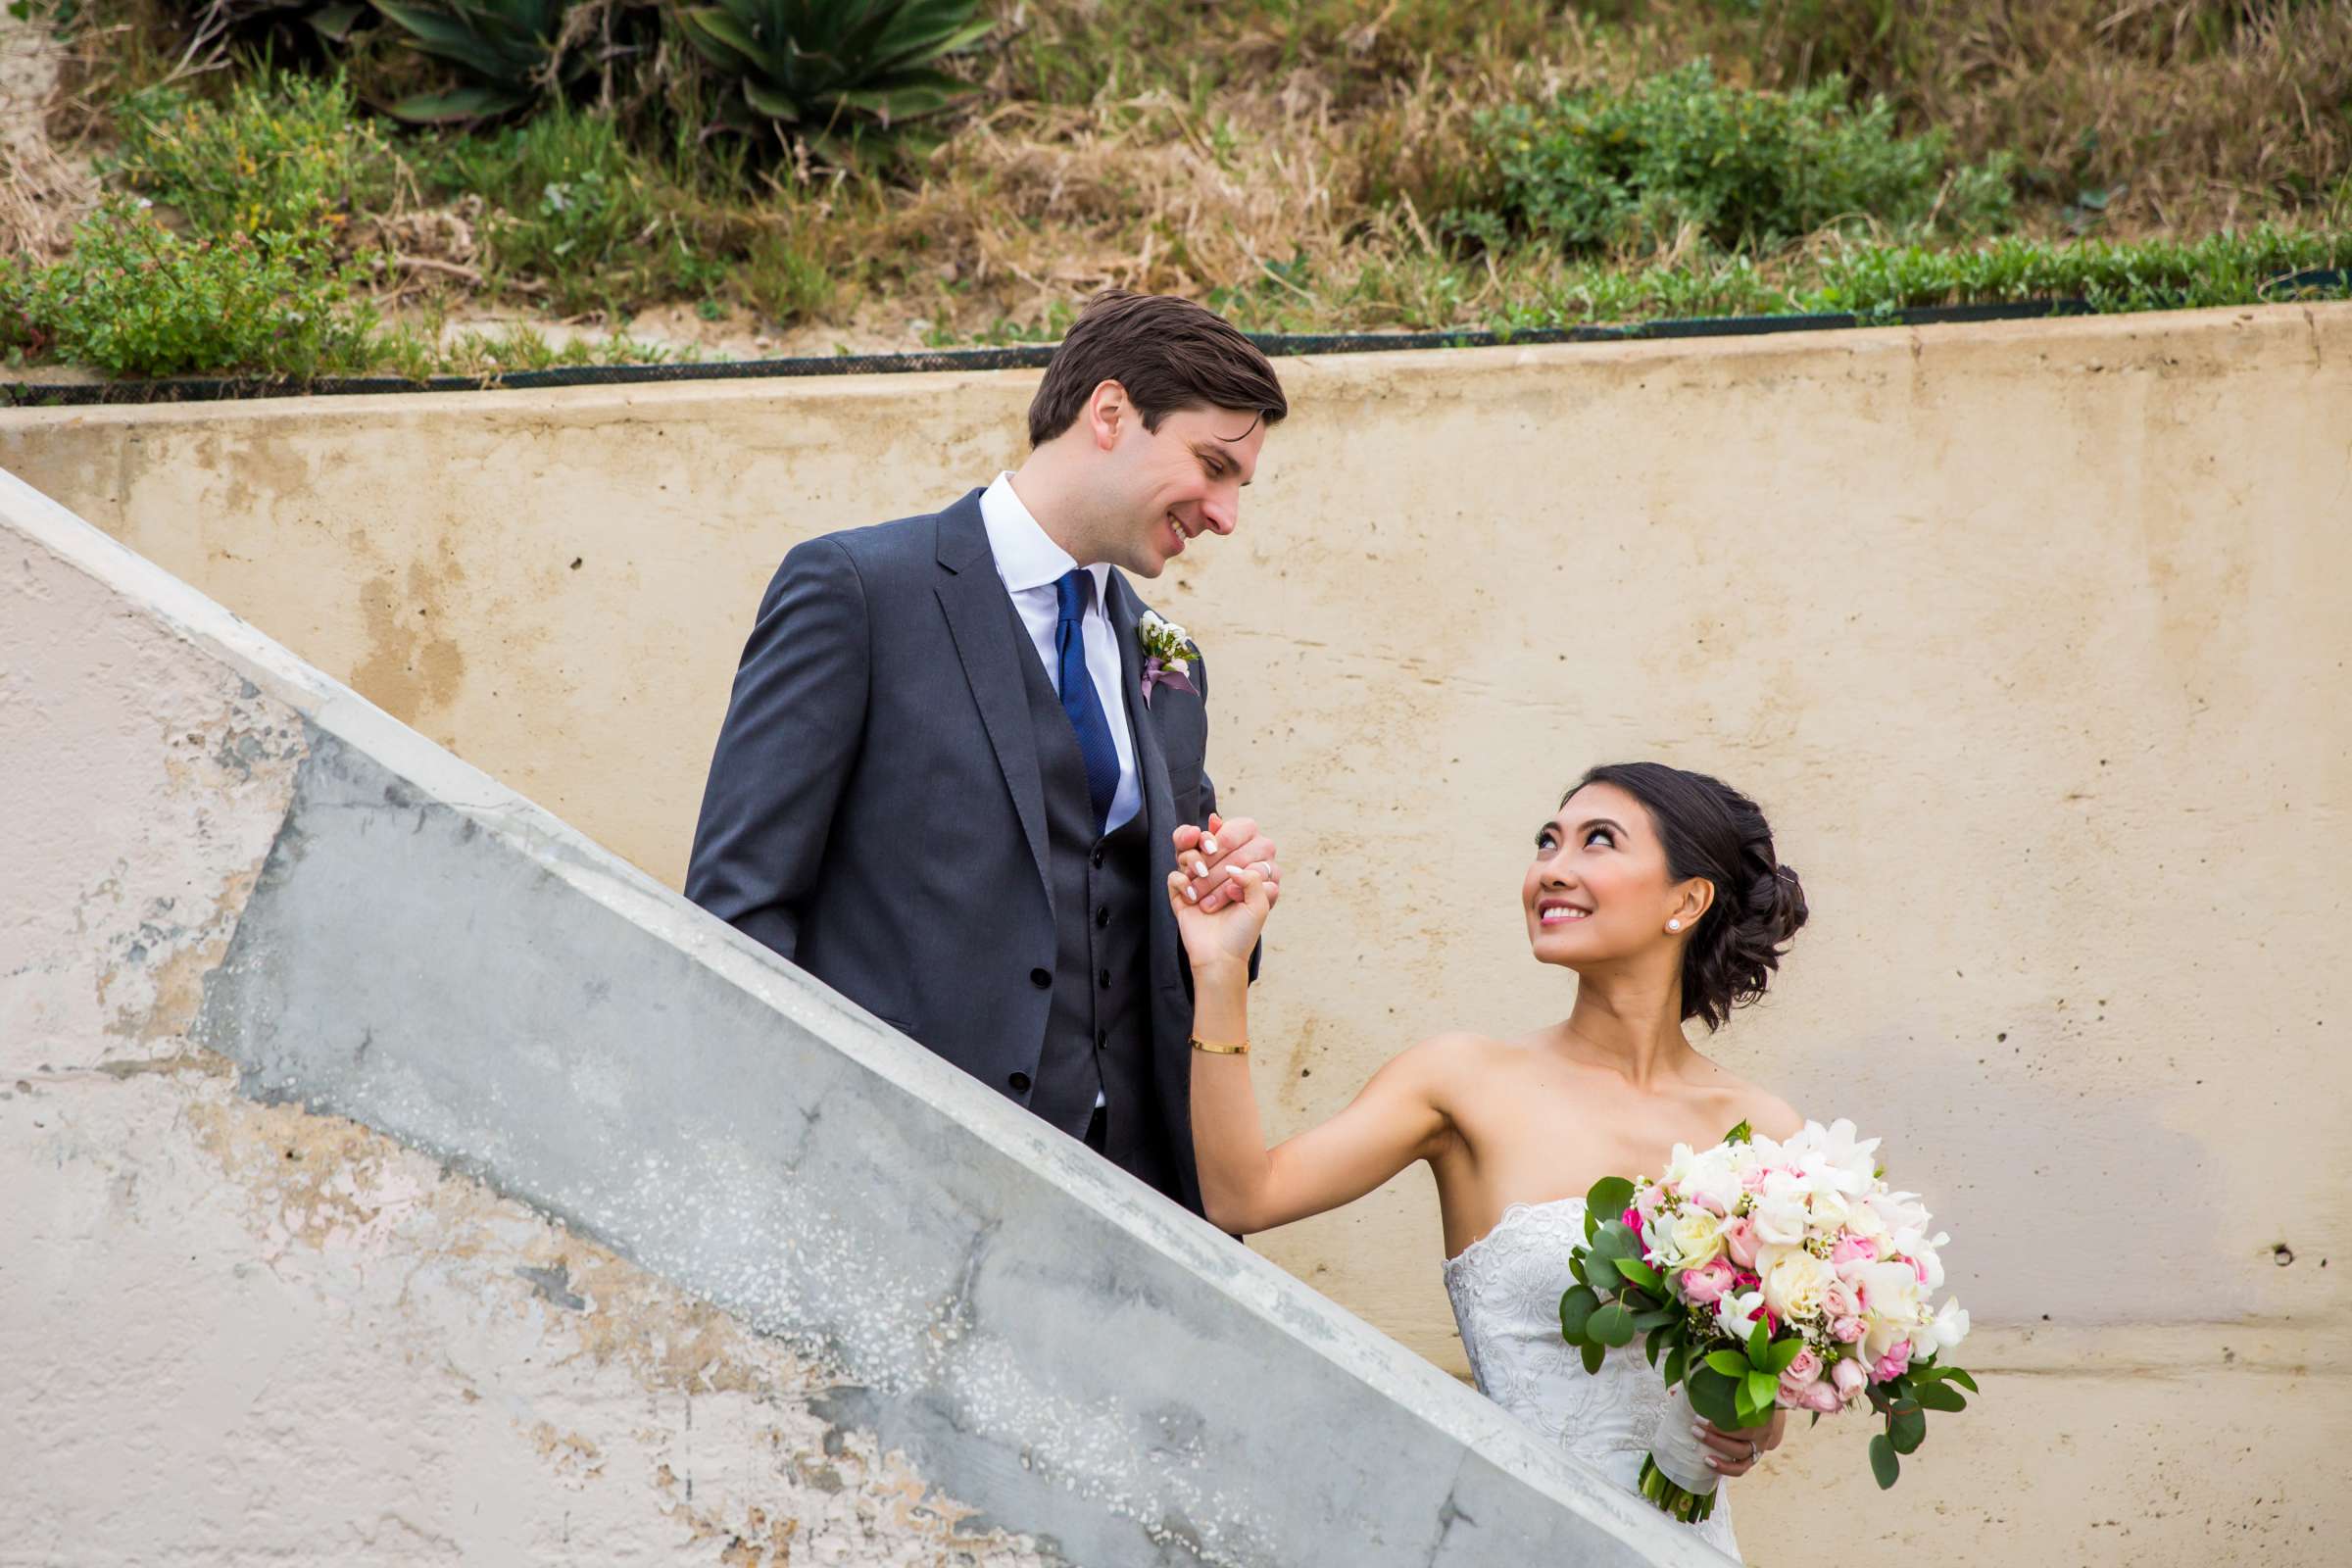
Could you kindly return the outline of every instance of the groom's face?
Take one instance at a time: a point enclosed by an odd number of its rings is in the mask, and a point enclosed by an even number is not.
[[[1110,487],[1116,497],[1103,543],[1104,558],[1146,579],[1159,577],[1167,563],[1204,533],[1231,534],[1237,526],[1242,489],[1251,481],[1266,431],[1257,412],[1198,408],[1169,412],[1154,430],[1146,429],[1139,417],[1128,424],[1108,451]]]

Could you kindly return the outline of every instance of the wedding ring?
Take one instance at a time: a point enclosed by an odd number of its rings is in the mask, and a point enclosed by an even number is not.
[[[1760,1459],[1760,1446],[1756,1440],[1749,1440],[1751,1452],[1750,1461],[1752,1463]]]

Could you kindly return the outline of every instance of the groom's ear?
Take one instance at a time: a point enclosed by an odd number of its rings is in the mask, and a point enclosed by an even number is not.
[[[1099,450],[1110,451],[1138,416],[1131,399],[1122,383],[1115,379],[1104,379],[1097,384],[1089,396],[1083,416],[1090,437]]]

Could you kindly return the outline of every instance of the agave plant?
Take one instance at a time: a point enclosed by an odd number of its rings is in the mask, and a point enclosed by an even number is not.
[[[979,0],[718,0],[678,9],[679,25],[696,49],[725,79],[737,118],[771,123],[836,157],[862,128],[890,128],[943,110],[972,88],[937,64],[971,47],[991,30],[991,20],[975,17]]]
[[[576,75],[586,62],[577,58],[557,59],[557,42],[573,0],[438,0],[430,6],[400,0],[376,0],[377,10],[412,36],[417,51],[457,66],[470,80],[447,92],[414,95],[390,106],[394,116],[414,122],[437,122],[484,118],[527,107],[553,85]]]
[[[281,59],[318,58],[318,39],[343,45],[368,16],[365,0],[196,0],[179,8],[189,20],[189,38],[181,64],[198,60],[222,61],[231,47],[276,53]]]

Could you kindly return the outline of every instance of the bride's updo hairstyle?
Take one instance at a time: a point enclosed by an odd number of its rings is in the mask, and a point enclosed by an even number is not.
[[[1686,942],[1682,973],[1682,1017],[1702,1019],[1711,1033],[1722,1025],[1732,1009],[1760,1000],[1789,942],[1807,918],[1807,906],[1797,872],[1777,860],[1770,826],[1753,801],[1714,777],[1654,762],[1635,762],[1592,767],[1563,799],[1595,782],[1613,785],[1639,800],[1656,824],[1673,882],[1696,878],[1711,882],[1715,897]]]

